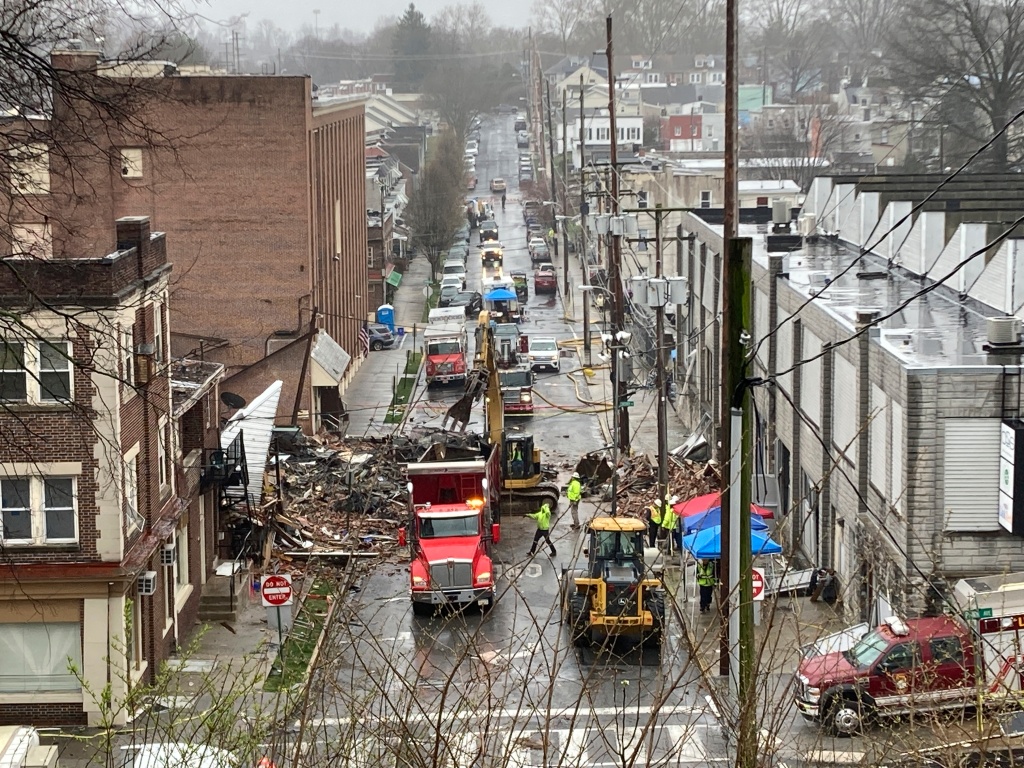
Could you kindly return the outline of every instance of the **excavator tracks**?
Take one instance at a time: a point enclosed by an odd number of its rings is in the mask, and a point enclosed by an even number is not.
[[[534,487],[520,489],[502,490],[502,507],[503,513],[512,514],[524,514],[534,512],[546,501],[552,511],[556,510],[561,494],[560,488],[554,483],[548,482],[543,482]]]

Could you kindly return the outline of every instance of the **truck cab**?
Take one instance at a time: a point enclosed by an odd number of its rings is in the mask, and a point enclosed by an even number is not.
[[[432,613],[438,606],[466,607],[474,604],[485,610],[493,606],[495,579],[491,548],[500,540],[497,499],[491,496],[500,486],[496,450],[488,460],[428,461],[406,465],[410,491],[408,524],[399,530],[399,544],[410,546],[410,595],[414,612],[420,614]]]
[[[534,413],[533,391],[533,374],[529,367],[520,366],[513,369],[501,371],[499,375],[504,414],[512,416],[528,416]]]
[[[426,379],[428,386],[455,383],[465,383],[467,376],[467,333],[463,323],[443,323],[438,325],[430,325],[424,332],[424,352]],[[464,309],[456,307],[455,309],[464,314]]]
[[[799,665],[795,689],[797,708],[805,718],[819,720],[836,735],[852,735],[862,728],[864,718],[870,715],[895,715],[907,712],[962,707],[975,697],[975,644],[966,626],[951,616],[905,620],[891,616],[851,647],[805,658]]]

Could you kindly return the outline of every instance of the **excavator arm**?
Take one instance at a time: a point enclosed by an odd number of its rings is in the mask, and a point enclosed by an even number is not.
[[[485,404],[485,414],[488,443],[501,449],[504,433],[504,414],[493,333],[488,312],[483,310],[479,315],[476,331],[476,349],[474,357],[474,367],[467,378],[466,391],[462,398],[448,409],[442,427],[446,428],[450,418],[453,429],[457,428],[464,433],[470,420],[473,404],[483,396]]]

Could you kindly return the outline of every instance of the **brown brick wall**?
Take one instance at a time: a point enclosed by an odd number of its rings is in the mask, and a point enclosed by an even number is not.
[[[20,725],[31,724],[38,727],[53,726],[86,725],[87,719],[81,704],[65,703],[30,704],[26,703],[0,705],[0,725]]]

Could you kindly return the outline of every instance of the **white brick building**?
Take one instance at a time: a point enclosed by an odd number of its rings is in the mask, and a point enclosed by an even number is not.
[[[948,195],[955,205],[939,200],[894,227],[938,181],[922,177],[817,178],[804,203],[804,229],[838,233],[838,237],[820,238],[791,253],[769,253],[763,229],[743,225],[740,234],[754,239],[752,336],[758,345],[752,373],[776,383],[756,390],[760,428],[757,440],[771,486],[778,485],[780,536],[808,562],[834,567],[841,576],[848,611],[866,616],[879,600],[915,610],[927,603],[930,588],[941,589],[959,577],[1024,569],[1024,539],[1001,528],[999,520],[1000,424],[1021,415],[1021,353],[987,351],[987,318],[1021,312],[1024,305],[1023,242],[1013,238],[974,259],[948,283],[915,300],[914,294],[948,273],[992,239],[1020,205],[1020,186],[1000,188],[1007,177],[976,178]],[[684,265],[691,287],[682,359],[695,352],[681,389],[691,423],[710,416],[709,444],[715,444],[719,393],[721,229],[690,215],[683,226],[695,239],[685,246]],[[860,322],[896,311],[892,317],[857,337]],[[863,247],[873,252],[856,262]]]

